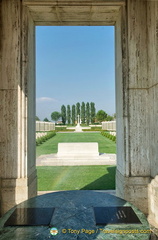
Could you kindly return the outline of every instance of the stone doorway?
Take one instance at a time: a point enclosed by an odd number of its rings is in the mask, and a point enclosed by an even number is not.
[[[84,1],[64,1],[60,0],[56,1],[29,0],[2,0],[0,4],[1,11],[0,15],[2,23],[0,29],[2,36],[0,44],[1,77],[0,86],[0,111],[2,120],[0,124],[1,128],[1,133],[0,144],[1,148],[0,165],[0,195],[2,210],[2,214],[16,204],[26,199],[36,195],[35,142],[35,123],[34,119],[35,113],[35,37],[34,33],[35,25],[68,26],[88,26],[113,25],[116,29],[116,91],[117,133],[118,138],[117,145],[117,195],[131,202],[141,209],[146,214],[150,212],[150,216],[153,217],[154,221],[158,221],[154,212],[156,197],[154,194],[157,184],[157,170],[158,166],[157,159],[158,154],[156,145],[158,132],[157,121],[158,114],[156,100],[157,102],[157,57],[155,49],[157,50],[156,25],[157,13],[158,5],[156,1],[141,1],[137,0],[125,1],[112,1],[104,0],[96,1],[92,0]],[[153,179],[149,189],[151,194],[148,202],[148,187],[152,177]]]

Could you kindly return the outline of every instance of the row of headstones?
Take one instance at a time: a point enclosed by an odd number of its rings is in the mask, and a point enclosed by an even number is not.
[[[36,139],[44,136],[48,134],[45,132],[41,133],[43,132],[39,132],[37,133],[36,134]]]
[[[111,135],[116,136],[116,132],[110,132]]]

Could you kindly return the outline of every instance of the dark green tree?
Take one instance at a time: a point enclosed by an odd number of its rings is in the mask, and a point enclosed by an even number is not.
[[[35,118],[36,121],[40,121],[39,117],[37,115]]]
[[[65,126],[66,120],[66,109],[65,105],[62,105],[61,108],[61,114],[62,122]]]
[[[89,102],[87,102],[86,105],[86,124],[89,125],[90,119],[90,113]]]
[[[99,110],[96,115],[97,120],[100,122],[105,121],[107,117],[107,113],[105,111],[101,110]]]
[[[72,124],[75,124],[76,116],[76,112],[75,105],[72,105]]]
[[[108,114],[105,120],[107,121],[111,121],[114,120],[114,117],[109,115]]]
[[[53,113],[52,111],[51,118],[51,119],[55,121],[56,123],[61,116],[60,112],[54,111]]]
[[[67,105],[67,123],[70,124],[71,122],[71,114],[70,105]]]
[[[44,120],[42,121],[47,122],[51,122],[47,119],[49,118],[44,118]]]
[[[91,102],[90,105],[90,113],[91,117],[90,115],[91,121],[92,125],[95,121],[96,111],[95,107],[95,103],[93,102]]]
[[[81,109],[81,123],[84,124],[85,122],[85,104],[86,103],[82,102]]]
[[[80,115],[80,104],[81,103],[77,102],[76,107],[76,116]]]

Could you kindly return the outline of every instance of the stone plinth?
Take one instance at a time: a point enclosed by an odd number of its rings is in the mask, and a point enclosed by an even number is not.
[[[116,180],[117,178],[116,185],[116,194],[117,196],[125,199],[131,203],[139,208],[143,213],[147,215],[148,213],[148,188],[150,181],[150,177],[144,177],[138,176],[132,177],[134,176],[128,177],[123,176],[117,169],[116,174]]]
[[[58,157],[57,154],[51,154],[43,155],[39,156],[36,160],[36,166],[73,166],[90,165],[116,165],[116,154],[109,154],[103,153],[105,154],[100,154],[99,157],[94,158],[90,158],[87,156],[84,158],[66,158]]]
[[[80,158],[86,158],[86,157],[90,158],[94,158],[99,157],[98,144],[99,143],[85,143],[87,142],[82,143],[78,142],[80,143],[58,143],[58,151],[57,155],[60,159],[60,157],[65,158],[75,158],[73,159]]]

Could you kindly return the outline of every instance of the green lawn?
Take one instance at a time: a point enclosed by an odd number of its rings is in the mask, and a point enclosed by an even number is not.
[[[114,142],[107,138],[101,135],[100,132],[96,133],[76,133],[72,132],[74,133],[57,133],[56,136],[50,139],[41,145],[36,147],[36,155],[39,156],[45,154],[57,153],[57,147],[59,142],[98,142],[99,146],[99,152],[102,153],[116,153],[116,145]]]
[[[37,167],[38,183],[38,191],[69,190],[104,190],[115,189],[115,175],[116,167],[114,166],[71,166],[73,167],[67,166],[59,166],[61,167],[55,166],[51,166],[47,167]]]

